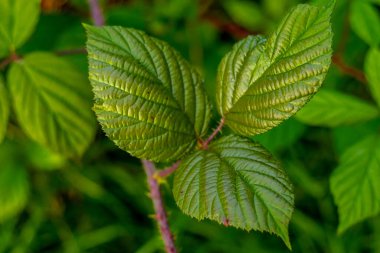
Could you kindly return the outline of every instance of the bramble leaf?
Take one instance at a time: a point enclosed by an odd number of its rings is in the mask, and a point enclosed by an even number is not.
[[[173,49],[167,43],[151,37],[140,31],[133,29],[118,27],[94,27],[86,26],[88,37],[87,46],[91,81],[95,95],[95,111],[99,121],[108,137],[112,140],[122,149],[137,157],[155,161],[165,161],[178,159],[192,149],[198,141],[207,131],[210,115],[210,106],[203,87],[203,81],[199,74]]]
[[[286,245],[290,248],[288,233],[288,225],[293,209],[294,197],[291,183],[279,163],[260,144],[251,142],[248,138],[231,135],[219,139],[211,143],[208,150],[200,150],[185,158],[176,172],[173,187],[174,198],[177,204],[183,212],[198,219],[209,218],[225,225],[229,225],[247,230],[265,231],[279,235],[284,241]]]
[[[217,83],[217,94],[216,98],[219,112],[225,119],[226,124],[236,133],[247,136],[255,135],[266,131],[276,126],[294,114],[317,92],[323,81],[331,63],[331,51],[332,35],[330,19],[333,4],[325,8],[307,5],[299,5],[287,15],[274,33],[266,40],[260,36],[250,36],[236,44],[231,51],[222,60],[218,70]]]
[[[27,135],[37,142],[61,154],[69,157],[74,156],[80,156],[89,145],[94,136],[95,130],[95,121],[93,113],[91,110],[91,95],[90,86],[85,77],[65,61],[49,53],[33,53],[26,56],[22,59],[12,64],[8,74],[8,84],[16,115],[20,125]]]
[[[22,45],[29,37],[32,33],[37,23],[40,11],[40,0],[1,0],[0,3],[0,57],[6,55],[10,52]]]
[[[365,73],[366,77],[368,81],[370,90],[373,97],[379,106],[380,106],[380,57],[380,50],[376,48],[373,48],[369,50],[365,59],[365,67],[364,65]],[[380,37],[380,32],[379,35]]]
[[[360,99],[334,90],[322,89],[315,96],[308,104],[297,113],[295,117],[303,123],[316,126],[321,126],[334,127],[364,122],[375,118],[379,116],[379,109],[375,106],[368,103]]]
[[[338,233],[342,233],[351,226],[369,217],[376,215],[380,212],[380,186],[377,181],[380,177],[380,137],[376,135],[371,135],[351,147],[342,155],[339,167],[335,169],[330,180],[331,190],[338,208],[339,216],[339,222]]]
[[[4,85],[3,79],[1,75],[0,78],[0,144],[3,140],[7,130],[8,122],[10,107],[8,96],[8,93]]]

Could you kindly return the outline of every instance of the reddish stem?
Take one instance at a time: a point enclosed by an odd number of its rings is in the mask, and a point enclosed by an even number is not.
[[[356,79],[360,82],[366,84],[367,82],[366,78],[363,72],[358,69],[357,69],[346,64],[343,59],[339,54],[335,54],[334,56],[333,54],[332,60],[335,65],[342,73],[350,76]]]
[[[181,161],[178,161],[176,162],[169,167],[162,170],[157,171],[156,174],[159,178],[165,178],[169,176],[175,172],[178,168],[180,164]]]
[[[202,143],[202,149],[207,149],[209,144],[216,136],[222,129],[224,125],[225,121],[225,118],[221,118],[221,119],[218,126],[217,127],[214,131],[208,138],[207,140]]]
[[[152,162],[146,160],[142,160],[143,167],[147,176],[147,180],[150,191],[150,198],[152,199],[156,217],[161,235],[164,242],[165,248],[167,253],[176,253],[177,251],[174,244],[174,240],[169,227],[168,221],[159,187],[159,183],[155,177],[156,169]]]
[[[90,6],[91,14],[93,21],[95,26],[103,26],[105,22],[104,19],[103,13],[102,11],[98,0],[88,0],[89,6]]]
[[[73,48],[75,49],[60,50],[55,52],[56,55],[59,56],[73,55],[82,54],[86,54],[87,52],[85,48]]]

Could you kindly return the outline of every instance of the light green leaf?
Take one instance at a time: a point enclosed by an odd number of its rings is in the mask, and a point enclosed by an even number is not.
[[[375,7],[368,1],[356,0],[352,3],[350,16],[351,26],[354,32],[364,41],[368,44],[374,46],[379,45],[380,41],[380,17]]]
[[[217,103],[219,112],[225,119],[226,124],[234,131],[242,135],[250,136],[262,133],[276,126],[295,113],[316,93],[323,81],[331,63],[331,51],[332,35],[330,19],[332,6],[325,8],[306,5],[297,5],[284,19],[275,32],[271,35],[267,41],[261,36],[250,36],[236,44],[231,51],[223,59],[219,67],[217,79]]]
[[[317,126],[335,127],[363,122],[373,119],[379,116],[379,112],[378,108],[360,99],[334,90],[322,89],[305,107],[296,114],[296,118],[306,124]]]
[[[293,209],[294,197],[291,183],[279,163],[261,145],[252,142],[246,138],[231,135],[212,142],[208,150],[200,150],[185,158],[175,174],[173,190],[175,200],[183,212],[198,219],[209,218],[225,225],[229,225],[247,230],[265,231],[279,235],[290,249],[288,225]]]
[[[3,79],[1,75],[0,78],[0,145],[3,140],[7,130],[8,122],[10,107],[8,96],[8,93],[4,85]]]
[[[40,0],[1,0],[0,3],[0,57],[6,55],[20,46],[27,40],[34,30],[38,20],[40,9]]]
[[[90,78],[95,96],[95,110],[99,121],[108,137],[112,140],[122,149],[137,157],[155,161],[165,161],[178,159],[192,149],[195,145],[207,131],[210,115],[210,106],[203,87],[203,81],[199,74],[174,50],[166,43],[151,37],[138,30],[119,27],[105,27],[99,28],[87,26],[88,38],[87,46],[90,72]]]
[[[380,213],[380,185],[378,181],[380,177],[380,137],[377,135],[370,135],[347,150],[341,157],[339,167],[335,169],[331,177],[330,183],[333,196],[338,207],[339,217],[339,222],[338,233],[342,233],[351,226],[369,217],[376,215]]]
[[[94,116],[91,110],[91,95],[90,86],[85,76],[78,72],[67,62],[51,54],[45,53],[33,53],[14,63],[11,67],[8,74],[8,83],[11,97],[17,118],[21,127],[32,139],[56,152],[66,156],[80,156],[86,149],[94,137],[95,129],[95,121]]]
[[[28,178],[26,170],[18,165],[10,163],[5,163],[3,162],[0,168],[0,224],[6,220],[18,214],[25,206],[28,200],[29,186]]]
[[[227,0],[222,2],[224,7],[226,11],[236,23],[246,28],[251,29],[257,29],[262,28],[262,24],[265,17],[262,12],[258,4],[254,2],[245,0],[235,0],[233,1]]]
[[[373,48],[369,50],[365,59],[365,64],[364,68],[366,77],[369,83],[369,87],[371,91],[371,93],[378,105],[380,106],[380,50],[377,48]]]

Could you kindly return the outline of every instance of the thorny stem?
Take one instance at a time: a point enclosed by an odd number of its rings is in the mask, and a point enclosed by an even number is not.
[[[143,167],[147,176],[147,180],[150,191],[150,198],[152,199],[155,212],[156,219],[158,223],[159,228],[165,247],[167,253],[176,253],[177,251],[174,244],[174,240],[170,230],[166,213],[164,207],[163,200],[161,195],[158,181],[155,177],[156,169],[153,163],[149,161],[145,160],[141,160],[143,165]]]
[[[105,22],[104,19],[103,13],[102,11],[98,0],[88,0],[89,6],[90,6],[91,14],[93,21],[95,26],[103,26]]]
[[[220,121],[219,124],[212,134],[209,136],[207,140],[202,143],[202,149],[207,149],[209,144],[216,136],[222,129],[224,125],[225,121],[225,120],[224,116]]]
[[[181,161],[180,160],[176,162],[169,167],[166,168],[162,170],[156,171],[155,176],[156,179],[160,179],[165,178],[169,176],[177,170],[179,166]]]

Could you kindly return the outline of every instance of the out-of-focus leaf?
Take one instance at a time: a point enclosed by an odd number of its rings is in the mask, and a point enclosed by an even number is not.
[[[8,77],[11,98],[13,102],[16,115],[20,125],[27,135],[37,142],[65,156],[80,156],[86,149],[92,140],[95,132],[95,123],[93,114],[91,110],[91,99],[90,86],[84,75],[78,72],[66,61],[48,53],[33,53],[12,64]]]
[[[379,109],[376,107],[360,99],[334,90],[322,89],[307,105],[296,114],[297,119],[306,124],[317,126],[335,127],[363,122],[373,119],[379,116]]]
[[[266,148],[272,152],[280,149],[288,147],[293,144],[296,140],[300,138],[304,132],[306,128],[306,126],[298,121],[291,118],[270,131],[264,133],[256,136],[253,138],[260,143]]]
[[[36,23],[37,23],[40,10],[39,6],[40,0],[1,0],[0,3],[0,57],[5,55],[11,51],[13,51],[20,46],[27,40],[34,30]]]
[[[354,145],[345,152],[341,158],[339,167],[335,169],[331,177],[331,188],[335,202],[338,206],[339,218],[339,222],[338,233],[342,233],[351,226],[367,218],[375,215],[380,212],[380,184],[377,182],[380,177],[380,137],[377,135],[371,135]]]
[[[380,106],[380,50],[377,48],[374,48],[370,49],[366,57],[365,62],[365,73],[368,81],[372,96],[373,96],[379,106]],[[379,36],[380,38],[380,33]]]
[[[250,136],[262,133],[276,126],[294,114],[317,92],[323,81],[331,63],[331,51],[332,35],[330,19],[333,5],[331,2],[331,6],[323,7],[318,7],[307,5],[299,5],[290,12],[267,41],[261,36],[251,36],[237,43],[233,48],[223,59],[219,67],[217,79],[217,107],[220,113],[225,119],[226,124],[234,131],[241,135]]]
[[[203,81],[199,74],[173,49],[166,43],[151,37],[138,30],[119,27],[105,27],[99,28],[87,26],[88,38],[87,46],[90,70],[90,78],[95,96],[95,110],[99,121],[107,135],[112,140],[122,149],[137,157],[155,161],[165,161],[178,159],[191,150],[199,139],[207,132],[210,115],[210,106],[203,87]]]
[[[291,183],[279,163],[261,145],[252,142],[246,138],[231,135],[222,138],[212,143],[207,150],[200,150],[184,159],[175,174],[173,190],[175,200],[183,212],[198,219],[208,218],[224,225],[250,230],[266,231],[279,235],[290,249],[290,245],[287,228],[293,209],[294,196]]]
[[[264,22],[265,18],[260,7],[256,3],[252,1],[242,0],[237,0],[231,1],[227,0],[222,2],[225,10],[232,18],[236,23],[246,28],[253,30],[260,28],[262,29],[262,25]]]
[[[7,89],[5,87],[2,76],[0,76],[0,145],[3,140],[7,130],[10,107],[10,106]]]
[[[352,28],[359,37],[363,40],[370,45],[375,46],[379,45],[380,41],[380,17],[378,12],[374,6],[372,6],[370,2],[362,0],[356,0],[352,2],[350,17],[351,24]]]
[[[63,156],[48,149],[36,143],[36,142],[31,141],[26,143],[25,151],[28,158],[28,160],[33,167],[40,170],[54,170],[62,168],[66,165],[66,160]]]

